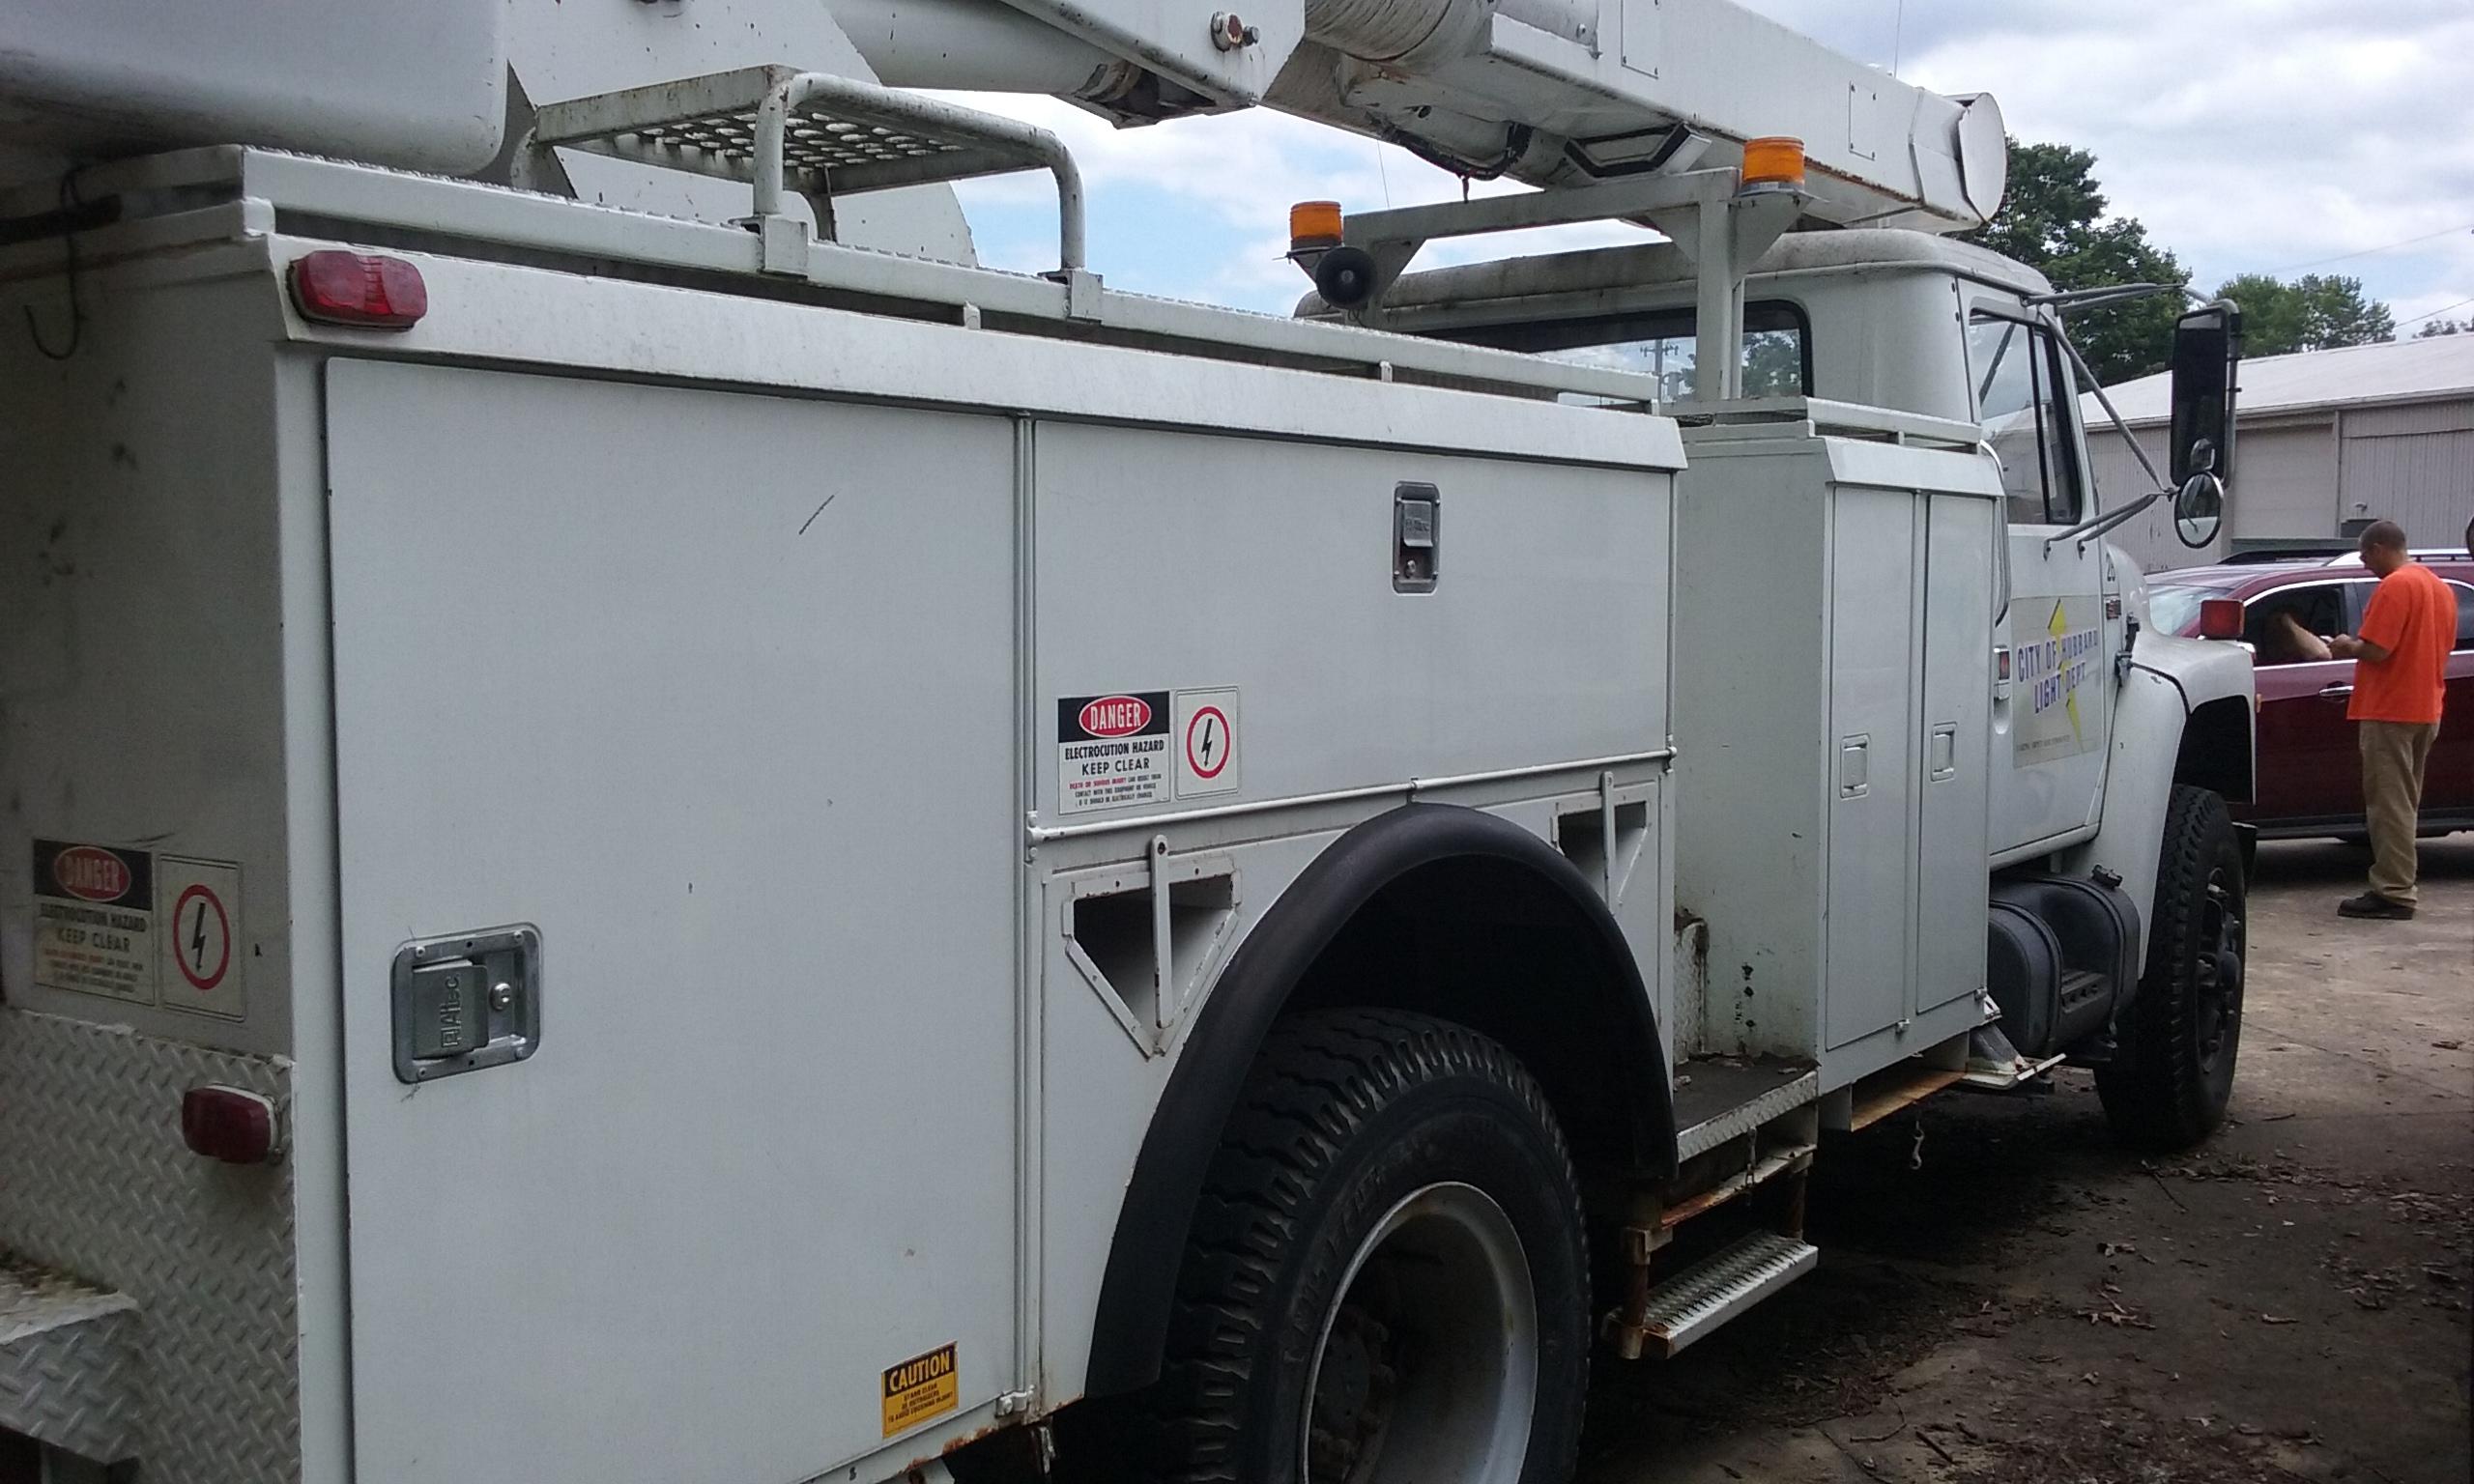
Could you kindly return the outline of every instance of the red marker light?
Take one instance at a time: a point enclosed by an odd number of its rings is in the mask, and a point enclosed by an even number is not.
[[[415,265],[397,258],[330,249],[311,252],[295,261],[290,270],[290,282],[297,308],[305,318],[322,323],[360,328],[399,329],[410,328],[427,313],[426,286]]]
[[[2236,598],[2212,598],[2201,601],[2199,617],[2199,633],[2201,638],[2223,640],[2238,640],[2244,632],[2244,612],[2242,603]]]
[[[184,1142],[196,1154],[233,1164],[258,1164],[273,1161],[278,1152],[274,1102],[262,1096],[227,1086],[210,1085],[189,1089],[182,1099],[181,1120]]]

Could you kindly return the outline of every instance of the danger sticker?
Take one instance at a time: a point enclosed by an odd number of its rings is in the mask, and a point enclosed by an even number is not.
[[[1066,814],[1164,801],[1171,795],[1170,694],[1165,692],[1130,692],[1060,699],[1058,705],[1058,811]]]
[[[230,1018],[242,1018],[245,1013],[244,959],[237,946],[241,925],[241,870],[237,864],[162,855],[156,862],[156,892],[161,907],[160,1001],[163,1006]]]
[[[958,1408],[957,1345],[950,1343],[885,1370],[882,1375],[882,1435],[888,1438],[916,1424]]]
[[[33,842],[32,870],[35,915],[33,982],[43,986],[139,1003],[154,1003],[157,987],[156,881],[151,854],[97,844],[38,840]]]

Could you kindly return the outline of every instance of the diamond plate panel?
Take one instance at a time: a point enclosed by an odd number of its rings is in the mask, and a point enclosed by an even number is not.
[[[149,1484],[228,1484],[237,1480],[293,1481],[300,1478],[292,1182],[287,1164],[245,1169],[200,1158],[186,1148],[179,1130],[180,1097],[192,1086],[214,1081],[265,1095],[289,1112],[290,1065],[12,1008],[0,1011],[0,1249],[126,1295],[137,1303],[135,1447]]]
[[[0,1259],[0,1426],[90,1459],[111,1463],[134,1455],[139,1413],[134,1303],[126,1296],[99,1291],[56,1273]]]

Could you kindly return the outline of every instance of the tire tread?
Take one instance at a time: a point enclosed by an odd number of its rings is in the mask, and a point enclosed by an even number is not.
[[[1423,1084],[1466,1075],[1515,1096],[1549,1137],[1570,1191],[1577,1189],[1568,1150],[1539,1086],[1507,1050],[1473,1030],[1400,1010],[1348,1009],[1299,1013],[1276,1026],[1238,1102],[1204,1183],[1173,1303],[1161,1379],[1141,1404],[1145,1476],[1165,1484],[1235,1484],[1246,1390],[1256,1338],[1275,1323],[1283,1265],[1295,1250],[1309,1204],[1355,1136],[1393,1100]],[[1539,1395],[1539,1406],[1569,1405],[1576,1424],[1584,1387],[1566,1398]],[[1568,1230],[1582,1229],[1575,1196]]]
[[[2097,1087],[2111,1127],[2124,1143],[2162,1151],[2188,1147],[2210,1133],[2224,1116],[2186,1048],[2197,1033],[2190,969],[2201,946],[2197,941],[2212,856],[2234,847],[2230,819],[2221,797],[2211,790],[2176,784],[2172,792],[2159,860],[2154,914],[2143,978],[2128,1012],[2114,1062],[2097,1069]]]

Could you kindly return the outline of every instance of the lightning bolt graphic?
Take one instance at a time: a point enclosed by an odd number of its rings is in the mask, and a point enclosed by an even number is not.
[[[203,954],[206,937],[203,927],[208,904],[201,899],[195,916],[190,943],[193,955],[193,966],[203,972]]]
[[[2075,688],[2064,677],[2063,682],[2066,712],[2072,724],[2075,740],[2084,740]],[[2067,631],[2063,603],[2057,600],[2048,624],[2048,633],[2056,640],[2057,651],[2059,642]],[[2064,659],[2057,672],[2059,676],[2067,677],[2068,662]]]
[[[1202,759],[1206,766],[1210,763],[1215,744],[1215,725],[1211,718],[1206,717],[1202,744]]]

